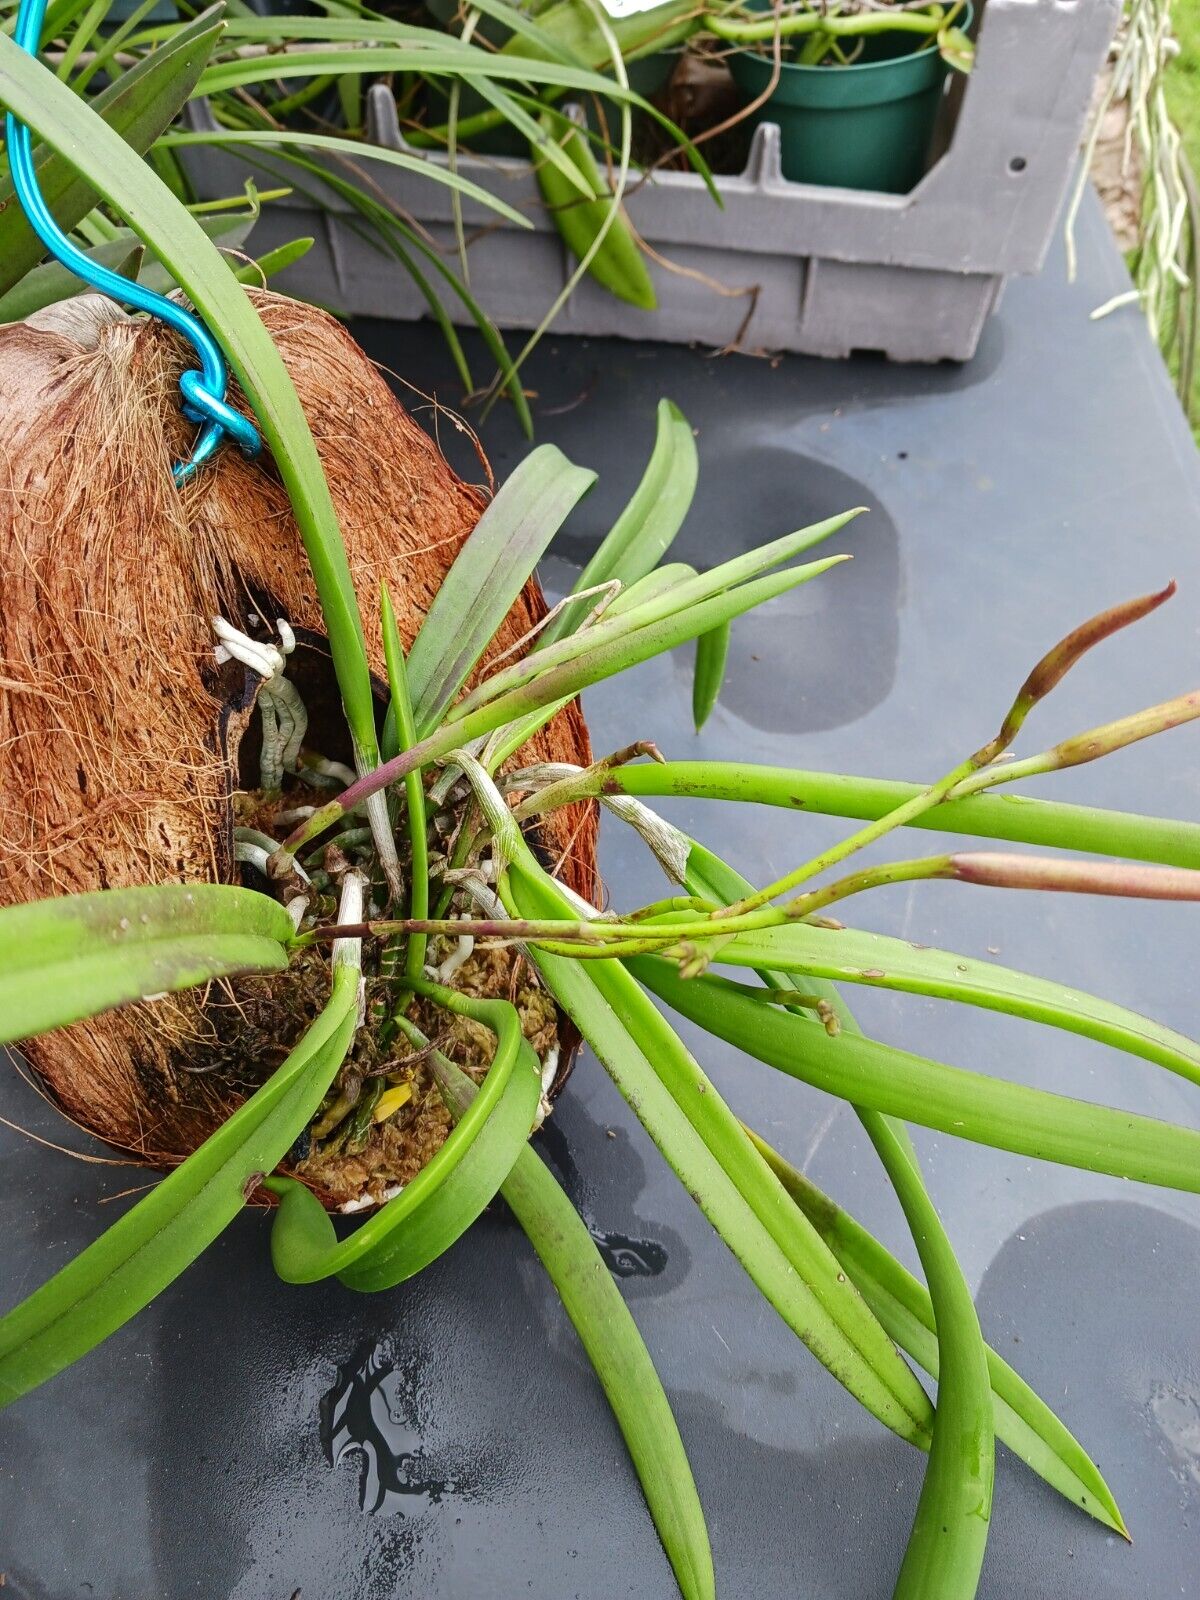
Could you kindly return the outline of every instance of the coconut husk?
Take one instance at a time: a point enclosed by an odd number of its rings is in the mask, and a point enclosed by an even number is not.
[[[179,413],[180,343],[160,325],[131,320],[98,297],[84,296],[0,332],[0,848],[0,905],[100,888],[183,881],[239,881],[233,855],[234,792],[254,781],[238,763],[259,680],[236,662],[215,665],[211,619],[218,612],[245,630],[256,618],[288,618],[301,642],[288,673],[301,687],[324,756],[348,760],[314,585],[289,502],[270,460],[247,461],[229,447],[179,491],[169,475],[195,432]],[[338,322],[313,308],[267,291],[250,291],[301,396],[337,510],[367,632],[371,669],[384,680],[378,597],[386,579],[406,648],[487,499],[460,480]],[[322,957],[279,979],[245,979],[157,1004],[131,1006],[29,1043],[28,1056],[67,1113],[101,1137],[156,1162],[176,1160],[194,1148],[281,1059],[328,988]],[[579,808],[548,817],[540,843],[571,887],[594,895],[595,817]],[[588,762],[591,753],[580,710],[572,703],[521,756],[523,760]],[[529,581],[488,655],[513,645],[546,614],[539,586]]]

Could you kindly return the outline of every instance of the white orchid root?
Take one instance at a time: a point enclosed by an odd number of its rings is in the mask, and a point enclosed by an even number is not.
[[[293,630],[285,619],[277,619],[280,646],[255,640],[239,630],[221,616],[211,619],[218,642],[213,652],[219,664],[235,659],[262,677],[257,702],[262,722],[263,738],[260,762],[260,781],[262,789],[270,793],[280,792],[284,773],[297,773],[301,750],[308,724],[307,711],[296,687],[285,676],[287,659],[294,651],[296,642]]]

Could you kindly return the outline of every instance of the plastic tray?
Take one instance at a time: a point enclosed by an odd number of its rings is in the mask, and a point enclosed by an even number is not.
[[[1039,270],[1075,163],[1093,86],[1117,22],[1121,0],[988,0],[982,8],[975,70],[948,107],[949,145],[914,190],[901,196],[789,183],[781,176],[778,128],[768,123],[757,128],[743,173],[718,179],[724,206],[718,209],[693,173],[660,172],[630,195],[626,208],[635,229],[670,266],[652,263],[659,308],[652,314],[624,304],[589,279],[579,285],[555,325],[562,331],[844,356],[856,350],[880,351],[899,362],[970,358],[1008,275]],[[472,292],[500,328],[537,327],[574,266],[538,196],[529,161],[462,155],[457,169],[531,217],[533,229],[518,229],[478,204],[464,204]],[[351,313],[412,321],[429,313],[420,291],[393,258],[351,229],[345,202],[331,193],[319,212],[307,198],[273,204],[265,210],[254,240],[265,248],[314,232],[316,246],[279,281],[282,288]],[[419,175],[373,166],[371,180],[454,261],[451,192]],[[249,170],[233,153],[190,153],[193,180],[205,199],[236,192]],[[389,89],[377,84],[368,95],[368,137],[383,146],[406,151]],[[448,289],[443,298],[453,321],[470,320]],[[207,108],[199,106],[192,116],[203,127]]]

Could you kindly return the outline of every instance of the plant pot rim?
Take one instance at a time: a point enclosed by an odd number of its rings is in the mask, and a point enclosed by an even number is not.
[[[780,61],[780,80],[771,96],[779,96],[785,84],[804,91],[816,88],[819,82],[832,91],[835,87],[834,83],[823,84],[830,77],[841,79],[848,76],[860,86],[889,73],[904,80],[903,92],[880,97],[900,99],[928,88],[946,68],[937,49],[936,36],[932,36],[926,44],[908,55],[832,66],[825,64],[805,64],[784,60]],[[733,52],[728,58],[729,68],[737,80],[744,71],[746,76],[768,80],[773,67],[773,60],[748,49]],[[956,26],[969,30],[974,21],[974,4],[967,0]]]

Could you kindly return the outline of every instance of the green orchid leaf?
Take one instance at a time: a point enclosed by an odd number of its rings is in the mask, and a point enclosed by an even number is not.
[[[577,60],[597,69],[610,64],[610,48],[589,6],[578,0],[558,0],[538,14],[537,28],[541,38],[536,40],[526,32],[505,43],[504,50],[512,54],[543,57],[552,60]],[[698,29],[701,14],[690,0],[666,0],[663,4],[610,20],[610,26],[626,63],[682,42]]]
[[[557,62],[493,54],[436,32],[424,32],[422,38],[391,44],[370,43],[371,38],[386,38],[391,31],[386,23],[353,23],[345,20],[288,18],[288,43],[318,38],[311,48],[274,50],[264,55],[233,56],[210,65],[200,80],[199,93],[213,95],[247,85],[329,73],[367,74],[416,72],[433,77],[470,78],[553,86],[625,100],[667,127],[669,121],[638,94],[593,71]],[[231,25],[228,37],[249,36],[246,25]]]
[[[910,820],[909,827],[1096,853],[1183,867],[1200,868],[1200,823],[1152,817],[1043,800],[1023,795],[980,794],[944,802]],[[676,796],[752,803],[867,821],[877,821],[925,792],[923,785],[838,774],[719,761],[687,761],[625,767],[611,774],[616,791],[638,797]]]
[[[924,1183],[916,1154],[901,1122],[870,1112],[864,1122],[904,1211],[927,1279],[935,1321],[939,1371],[932,1441],[915,1517],[892,1600],[974,1600],[987,1542],[994,1484],[994,1411],[987,1354],[970,1289]]]
[[[235,268],[234,275],[239,282],[257,285],[286,269],[305,256],[315,243],[314,237],[300,237],[265,253],[261,256]]]
[[[48,306],[90,291],[90,286],[57,261],[49,261],[32,269],[0,299],[0,324],[17,322]],[[144,247],[130,229],[116,229],[114,237],[84,250],[88,258],[117,271],[122,271],[125,263],[137,259],[139,264],[136,276],[151,287],[165,293],[176,287],[174,281],[157,262],[145,262]],[[255,219],[237,215],[218,215],[199,219],[208,237],[221,240],[223,249],[238,250],[249,235]]]
[[[276,1072],[195,1152],[59,1273],[0,1319],[0,1406],[7,1405],[87,1353],[144,1307],[191,1264],[240,1211],[261,1180],[282,1159],[316,1111],[354,1036],[359,970],[349,963],[335,966],[330,1002]]]
[[[587,261],[590,277],[617,298],[644,310],[656,310],[657,298],[644,253],[593,154],[581,111],[577,119],[546,109],[535,124],[544,142],[533,146],[544,158],[533,165],[544,205],[565,246],[578,262]],[[583,201],[563,174],[558,156],[547,161],[551,151],[570,156],[574,168],[586,181],[587,193]]]
[[[751,1138],[789,1194],[817,1228],[893,1339],[936,1380],[939,1369],[939,1353],[933,1305],[928,1291],[872,1234],[750,1129]],[[1125,1538],[1129,1537],[1117,1503],[1090,1456],[1048,1406],[990,1346],[986,1351],[993,1398],[996,1436],[1059,1494]]]
[[[670,562],[657,566],[643,577],[634,579],[624,591],[616,597],[610,609],[614,615],[625,614],[661,597],[673,593],[678,585],[695,580],[699,577],[698,570],[690,564],[679,562]]]
[[[765,1297],[823,1364],[864,1406],[900,1436],[919,1444],[927,1443],[931,1412],[925,1395],[857,1293],[847,1294],[848,1284],[813,1229],[796,1229],[794,1208],[753,1148],[717,1091],[652,1004],[615,961],[578,962],[533,948],[528,952],[564,1010],[570,1016],[687,1189]],[[570,906],[525,850],[509,873],[515,911],[528,916],[572,915]]]
[[[408,681],[406,660],[389,591],[385,582],[381,587],[381,628],[390,693],[390,703],[382,738],[383,752],[386,758],[414,746],[417,737]],[[409,916],[414,919],[426,919],[429,914],[428,827],[425,791],[421,773],[413,770],[404,779],[410,859]],[[415,932],[408,935],[404,970],[410,979],[423,976],[428,942],[428,934]]]
[[[212,7],[190,23],[175,29],[170,40],[131,67],[89,103],[92,111],[135,152],[145,153],[189,100],[221,34],[221,7]],[[72,154],[37,152],[36,171],[45,202],[63,230],[70,231],[93,209],[104,190],[102,182],[90,182],[81,162],[76,167]],[[46,253],[17,203],[5,159],[0,170],[0,294],[9,292]],[[20,115],[19,108],[5,91],[0,96],[7,107]],[[77,109],[84,104],[63,84],[61,95],[70,95]],[[16,52],[18,47],[6,38],[7,49]]]
[[[646,545],[639,537],[628,558],[597,564],[597,557],[589,563],[571,592],[587,589],[583,578],[595,571],[603,571],[605,578],[597,578],[594,582],[607,582],[612,577],[628,584],[606,609],[607,616],[623,616],[649,600],[654,600],[685,580],[699,576],[694,567],[682,562],[671,562],[655,568],[642,579],[634,576],[649,556],[655,540],[664,537],[670,525],[668,544],[678,530],[669,523],[686,512],[686,504],[675,513],[670,507],[670,487],[664,483],[658,509],[645,501],[645,513],[634,521],[638,529],[645,525]],[[564,700],[554,701],[508,724],[490,745],[490,767],[494,772],[527,743],[575,697],[569,693]],[[580,627],[592,602],[582,599],[577,609],[567,605],[534,641],[534,650],[540,650]],[[612,528],[614,534],[630,510],[627,506]],[[659,404],[659,420],[662,416],[662,405],[676,411],[667,399]],[[642,492],[639,487],[634,499],[639,499]],[[558,626],[566,618],[566,627]]]
[[[698,474],[698,457],[692,428],[677,406],[665,399],[658,404],[655,442],[649,463],[634,494],[580,575],[574,589],[579,592],[616,579],[624,586],[623,599],[633,585],[653,571],[674,540],[693,500]],[[583,600],[564,608],[544,631],[538,648],[543,648],[577,629],[593,602]]]
[[[57,68],[57,75],[64,81],[71,78],[81,53],[92,41],[108,9],[107,0],[93,0],[88,10],[77,24],[62,55],[62,59]]]
[[[731,638],[731,631],[728,622],[697,638],[693,682],[693,722],[697,733],[701,731],[716,704],[723,683]]]
[[[713,1600],[715,1593],[711,1551],[691,1469],[670,1406],[637,1327],[584,1222],[524,1138],[500,1190],[545,1267],[580,1338],[625,1439],[653,1518],[685,1600]],[[485,1092],[494,1067],[481,1090],[439,1051],[435,1054],[441,1091],[461,1128]]]
[[[691,638],[850,558],[844,555],[781,572],[771,571],[835,534],[859,513],[855,509],[767,543],[701,574],[667,584],[657,572],[644,577],[636,605],[628,594],[591,628],[565,636],[487,678],[454,708],[453,718],[464,717],[481,706],[586,655],[593,664],[602,659],[611,665],[585,679],[589,683],[620,669],[622,659],[630,665]],[[647,640],[639,649],[629,650],[638,634]]]
[[[157,147],[172,149],[201,147],[262,149],[267,151],[292,148],[335,155],[339,160],[366,160],[417,173],[487,207],[522,228],[532,228],[531,221],[488,190],[429,160],[356,139],[285,130],[235,130],[222,128],[216,131],[170,132],[159,139]]]
[[[939,1371],[939,1348],[932,1300],[928,1291],[870,1233],[749,1129],[753,1142],[794,1201],[804,1210],[895,1342],[936,1379]],[[1011,1450],[1056,1491],[1125,1538],[1129,1537],[1113,1494],[1089,1455],[1044,1401],[989,1347],[986,1354],[993,1396],[995,1433]],[[723,860],[693,841],[684,878],[688,891],[716,904],[732,904],[752,891],[752,885]],[[861,1031],[832,982],[806,976],[802,988],[831,1002],[843,1029],[858,1035]],[[856,1112],[870,1134],[873,1119],[901,1132],[906,1150],[912,1148],[902,1125],[858,1105]],[[772,987],[796,982],[786,974],[762,969],[760,978]]]
[[[974,42],[962,28],[950,27],[941,30],[937,36],[938,50],[943,60],[953,69],[966,74],[970,73],[974,67],[975,51]]]
[[[439,30],[415,27],[382,17],[303,17],[290,14],[284,19],[233,16],[229,21],[228,40],[275,41],[286,48],[268,52],[269,63],[278,77],[403,72],[462,80],[495,79],[542,85],[626,102],[654,120],[687,157],[717,205],[723,204],[707,163],[691,140],[654,105],[609,77],[574,63],[594,52],[599,67],[610,64],[609,47],[601,41],[600,52],[573,50],[569,30],[561,31],[557,17],[548,31],[552,37],[545,48],[527,36],[514,39],[497,56]],[[657,11],[652,21],[638,17],[618,20],[612,24],[627,60],[662,47],[694,30],[695,16],[678,31],[663,26],[666,20]],[[266,61],[237,57],[216,64],[201,84],[202,92],[212,94],[237,85],[273,79]],[[602,38],[591,14],[584,12],[591,34]],[[301,42],[312,47],[292,54],[285,46]]]
[[[129,250],[124,257],[116,262],[114,268],[118,275],[129,281],[136,281],[145,261],[145,248],[139,242]]]
[[[485,77],[463,74],[461,82],[494,108],[515,131],[523,136],[540,159],[556,170],[567,194],[580,204],[592,201],[595,192],[590,176],[594,167],[589,146],[585,140],[568,148],[557,140],[548,126],[525,110],[518,99]]]
[[[385,74],[413,72],[432,77],[494,81],[572,89],[628,104],[659,125],[686,156],[717,204],[721,200],[707,163],[684,133],[650,101],[601,74],[556,61],[487,52],[443,34],[427,32],[424,38],[386,46],[368,41],[394,36],[388,23],[349,23],[344,19],[321,19],[314,21],[288,17],[289,42],[317,37],[323,40],[365,40],[361,43],[290,50],[286,47],[260,56],[238,57],[213,63],[201,76],[199,93],[215,95],[256,83],[325,74]]]
[[[21,321],[46,307],[87,292],[90,287],[69,269],[56,261],[49,261],[30,269],[16,284],[0,297],[0,323],[9,324]],[[141,245],[127,238],[102,243],[84,249],[84,255],[115,272],[129,259],[133,250],[143,250]]]
[[[468,1016],[497,1033],[496,1054],[482,1086],[445,1142],[411,1182],[345,1239],[339,1241],[331,1218],[308,1188],[291,1179],[273,1178],[267,1184],[281,1198],[272,1231],[272,1257],[278,1275],[290,1283],[304,1283],[335,1275],[350,1288],[366,1291],[386,1289],[416,1274],[445,1251],[467,1230],[497,1193],[531,1134],[542,1092],[537,1057],[523,1038],[517,1008],[503,1000],[477,1000],[416,980],[412,986],[448,1009]],[[443,1057],[435,1069],[440,1080],[453,1070]],[[428,1042],[412,1028],[413,1041],[422,1047]]]
[[[641,1335],[584,1222],[532,1148],[522,1149],[501,1191],[549,1275],[578,1334],[623,1435],[652,1516],[684,1600],[715,1600],[715,1580],[708,1536],[690,1465],[670,1406]]]
[[[153,886],[66,896],[0,909],[0,1045],[24,1039],[124,1004],[152,998],[241,973],[278,971],[286,968],[295,929],[281,904],[253,891],[232,886],[197,884]]]
[[[516,725],[531,726],[534,713],[550,709],[593,684],[718,627],[759,604],[815,578],[849,558],[837,556],[772,573],[766,570],[841,528],[856,513],[850,512],[768,544],[698,577],[655,592],[654,600],[618,612],[579,634],[570,635],[492,675],[451,708],[448,719],[413,748],[384,763],[316,812],[297,831],[288,847],[301,847],[378,790],[481,736]],[[478,586],[478,573],[469,581]]]
[[[529,405],[500,333],[470,291],[416,228],[407,226],[389,208],[358,185],[300,155],[291,146],[262,154],[310,176],[324,189],[331,189],[348,203],[357,216],[347,219],[347,225],[371,247],[393,255],[404,265],[425,300],[430,317],[438,323],[465,389],[474,388],[458,333],[439,297],[414,258],[420,256],[460,302],[474,323],[489,353],[506,376],[502,382],[526,437],[532,437],[533,428]],[[319,208],[324,204],[320,190],[304,186],[292,178],[293,185]],[[279,173],[260,157],[257,164],[278,177]]]
[[[577,0],[563,0],[549,7],[531,6],[519,11],[496,0],[487,0],[477,9],[512,29],[515,36],[505,47],[507,53],[572,65],[580,62],[593,69],[609,65],[608,49],[588,7]],[[323,42],[407,43],[417,48],[439,49],[454,41],[441,30],[400,23],[389,17],[324,16],[319,18],[282,14],[269,17],[239,15],[229,18],[228,38],[259,42],[286,42],[300,40]],[[696,30],[696,11],[683,0],[669,0],[664,4],[640,15],[614,19],[611,25],[627,61],[652,50],[664,49]]]
[[[797,923],[738,936],[720,947],[718,963],[809,974],[829,979],[946,999],[1032,1020],[1098,1040],[1159,1065],[1200,1085],[1200,1044],[1123,1007],[1059,983],[994,964],[876,934]]]
[[[452,736],[459,744],[555,702],[572,697],[581,690],[721,626],[768,601],[818,577],[848,558],[835,556],[754,579],[694,604],[683,597],[684,583],[670,600],[654,603],[670,613],[656,621],[640,625],[643,609],[618,615],[576,635],[569,636],[545,652],[545,658],[574,645],[567,660],[539,671],[544,653],[536,651],[523,659],[514,675],[524,680],[508,691],[492,695],[500,673],[453,707],[439,737]]]
[[[418,732],[425,734],[436,726],[492,639],[565,518],[596,480],[596,474],[573,465],[554,445],[537,447],[506,480],[463,545],[428,611],[408,657],[408,680]]]
[[[928,1126],[948,1134],[1031,1157],[1188,1192],[1200,1192],[1200,1132],[952,1067],[873,1040],[844,1033],[835,1038],[727,981],[709,976],[683,980],[675,964],[658,957],[630,957],[624,963],[637,978],[681,1014],[767,1064],[858,1105]]]
[[[923,1293],[933,1334],[921,1351],[937,1365],[938,1391],[930,1453],[914,1522],[894,1592],[895,1600],[974,1600],[988,1536],[995,1467],[994,1440],[999,1402],[993,1399],[991,1366],[969,1287],[923,1179],[917,1154],[903,1122],[858,1104],[855,1109],[885,1169],[904,1212],[929,1285]],[[741,879],[719,859],[695,846],[689,853],[687,874],[693,894],[704,892],[718,903],[730,904],[746,892]],[[786,1163],[752,1134],[754,1145],[794,1200],[798,1196]],[[843,1005],[837,1005],[843,1028],[860,1037],[860,1030]],[[771,971],[761,973],[764,982],[787,984],[794,980]],[[816,1033],[818,1024],[797,1014],[793,1019]],[[829,1230],[809,1216],[827,1243]],[[897,1330],[881,1317],[881,1323],[894,1339]],[[823,993],[836,999],[837,991],[822,983]],[[1065,1476],[1072,1489],[1079,1482],[1066,1470]],[[1036,1397],[1030,1411],[1040,1421]],[[1062,1466],[1049,1451],[1052,1465]],[[1058,1433],[1066,1432],[1050,1417]],[[877,1305],[864,1296],[878,1315]]]
[[[539,10],[546,10],[545,5],[532,4],[527,9],[506,4],[503,0],[481,0],[473,9],[510,30],[514,39],[505,42],[512,52],[584,67],[595,65],[574,55],[569,46],[557,39],[553,33],[543,28],[534,18]]]

